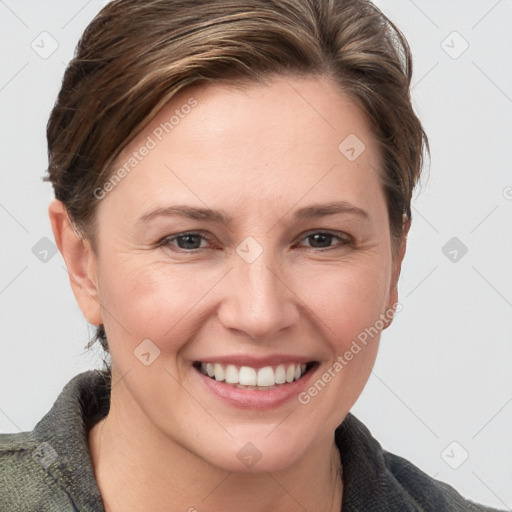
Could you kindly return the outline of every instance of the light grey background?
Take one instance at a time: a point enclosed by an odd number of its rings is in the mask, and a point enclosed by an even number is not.
[[[503,509],[512,507],[512,178],[511,166],[512,128],[512,0],[381,0],[375,3],[406,33],[415,57],[413,100],[431,141],[432,158],[428,180],[415,195],[412,228],[399,286],[403,311],[396,316],[393,326],[383,333],[379,357],[368,385],[353,410],[387,450],[407,458],[431,476],[453,485],[460,493],[476,501]],[[100,350],[83,350],[92,333],[75,302],[60,253],[42,260],[41,238],[53,239],[46,209],[53,196],[51,186],[40,180],[47,166],[45,128],[66,65],[82,31],[106,1],[92,0],[0,0],[0,107],[1,115],[0,232],[1,236],[0,295],[1,342],[0,347],[0,432],[28,431],[47,412],[66,383],[79,372],[100,366]],[[455,246],[443,247],[456,236]],[[469,251],[462,256],[461,242]],[[48,56],[53,44],[59,47]]]

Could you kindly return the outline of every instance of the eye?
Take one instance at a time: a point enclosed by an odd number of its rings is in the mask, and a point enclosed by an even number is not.
[[[203,242],[212,242],[211,238],[203,234],[195,232],[188,232],[186,233],[182,233],[166,237],[159,242],[157,246],[166,246],[175,247],[182,250],[187,252],[191,252],[205,247],[200,244]]]
[[[346,245],[352,245],[353,243],[352,237],[350,235],[343,233],[337,234],[329,232],[319,231],[311,232],[304,237],[303,240],[309,240],[309,247],[320,249],[325,249],[336,247],[332,245],[334,240],[338,240],[339,242],[337,245],[341,246]]]
[[[167,247],[173,250],[192,253],[202,249],[215,247],[212,238],[204,233],[194,232],[186,232],[165,237],[156,245]],[[345,233],[335,233],[324,231],[314,231],[303,236],[301,240],[308,241],[309,245],[303,245],[299,244],[299,247],[307,247],[317,249],[326,249],[335,248],[339,246],[353,245],[353,240],[351,236]],[[337,241],[336,245],[332,244]]]

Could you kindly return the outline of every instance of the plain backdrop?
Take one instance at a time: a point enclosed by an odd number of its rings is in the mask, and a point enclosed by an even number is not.
[[[512,134],[512,0],[381,0],[376,3],[405,32],[414,53],[413,101],[431,141],[431,166],[413,200],[413,221],[399,285],[403,311],[397,315],[391,328],[383,333],[379,355],[372,376],[352,412],[364,422],[387,450],[405,457],[428,474],[451,485],[470,499],[503,509],[512,507],[512,184],[511,160]],[[0,432],[30,431],[50,408],[65,384],[78,373],[101,365],[100,350],[83,350],[92,333],[75,302],[60,253],[53,254],[53,237],[46,209],[53,196],[51,185],[40,181],[47,166],[45,127],[66,66],[83,29],[106,2],[97,0],[0,0],[0,98],[1,120],[0,153],[0,223],[1,245],[0,286]]]

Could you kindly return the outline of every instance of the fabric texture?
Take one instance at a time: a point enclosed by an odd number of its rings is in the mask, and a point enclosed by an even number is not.
[[[98,370],[92,370],[77,375],[66,385],[49,412],[39,421],[32,432],[0,434],[0,512],[104,512],[88,449],[88,430],[109,412],[110,400],[109,382]],[[496,509],[487,508],[465,499],[450,486],[430,477],[405,459],[385,451],[361,422],[350,412],[334,434],[342,462],[344,483],[342,512],[496,512]]]

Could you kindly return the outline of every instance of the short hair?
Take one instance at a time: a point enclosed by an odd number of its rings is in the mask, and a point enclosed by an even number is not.
[[[325,76],[333,80],[341,92],[357,104],[368,120],[381,152],[383,165],[378,174],[386,197],[391,239],[392,255],[396,258],[406,223],[410,225],[412,193],[419,179],[428,139],[413,109],[410,94],[412,71],[411,51],[405,38],[395,25],[369,0],[116,0],[105,6],[87,27],[65,72],[61,89],[47,125],[49,166],[46,180],[52,183],[56,198],[62,201],[77,232],[87,237],[95,251],[95,213],[98,200],[94,192],[103,186],[112,175],[112,165],[121,151],[177,93],[190,85],[211,82],[230,84],[261,83],[273,76]],[[107,353],[109,346],[101,324],[88,348],[98,339]]]

